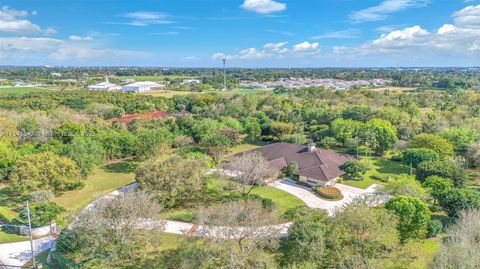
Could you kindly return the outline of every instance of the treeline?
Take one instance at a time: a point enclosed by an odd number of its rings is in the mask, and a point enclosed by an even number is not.
[[[465,89],[471,89],[478,90],[480,86],[480,73],[478,69],[458,68],[420,68],[416,69],[374,68],[324,68],[260,69],[227,68],[227,75],[232,83],[239,80],[274,81],[283,78],[293,77],[306,78],[333,78],[345,80],[366,80],[379,78],[392,80],[393,86],[408,87],[415,87],[423,89],[446,89],[450,90]],[[142,68],[138,67],[118,68],[57,68],[35,67],[11,67],[0,69],[0,77],[12,80],[18,79],[28,81],[47,81],[52,79],[52,73],[62,73],[62,78],[85,79],[89,77],[102,77],[106,75],[115,76],[187,76],[200,78],[206,80],[205,83],[217,89],[223,88],[222,68]]]

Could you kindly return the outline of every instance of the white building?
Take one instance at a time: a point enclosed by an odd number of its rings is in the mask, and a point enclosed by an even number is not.
[[[143,82],[137,82],[123,86],[122,87],[122,92],[130,92],[141,93],[159,90],[165,89],[165,85],[154,82],[146,81]]]
[[[185,85],[197,85],[201,83],[202,82],[198,79],[184,79],[182,83],[180,84]]]
[[[94,85],[88,86],[88,89],[91,91],[113,91],[120,90],[121,88],[121,87],[109,82],[107,77],[105,82],[102,82]]]

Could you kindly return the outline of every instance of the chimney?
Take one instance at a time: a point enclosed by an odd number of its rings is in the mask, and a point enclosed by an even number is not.
[[[316,144],[315,143],[311,141],[311,142],[308,143],[308,151],[310,152],[314,152],[316,147]]]

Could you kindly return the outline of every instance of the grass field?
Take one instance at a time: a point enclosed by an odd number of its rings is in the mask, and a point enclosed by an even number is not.
[[[107,164],[97,168],[94,172],[85,182],[85,187],[79,190],[69,191],[54,199],[54,201],[68,210],[74,212],[84,207],[97,197],[115,190],[131,183],[134,181],[134,173],[137,163],[133,161],[125,161],[127,162],[122,162]]]
[[[363,175],[363,180],[359,181],[351,180],[344,180],[343,183],[351,186],[366,189],[372,184],[378,184],[382,185],[386,183],[378,179],[388,179],[389,177],[393,177],[400,174],[409,174],[409,168],[399,162],[395,162],[381,157],[367,157],[367,164],[369,168],[365,175]],[[362,158],[362,162],[366,161]]]
[[[51,91],[50,89],[33,87],[11,87],[7,88],[0,88],[0,94],[20,94],[35,93]]]
[[[222,203],[240,198],[239,193],[235,190],[227,190],[223,188],[229,185],[229,189],[235,184],[234,182],[222,177],[217,177],[209,179],[206,193],[198,200],[191,203],[180,208],[176,208],[164,211],[160,216],[168,219],[182,221],[193,221],[195,217],[195,213],[199,207],[205,206],[209,206]],[[260,197],[267,199],[271,199],[278,209],[281,215],[289,209],[305,205],[303,201],[292,195],[284,191],[267,186],[261,186],[253,189],[250,195],[257,195]]]
[[[416,254],[417,254],[417,259],[413,262],[410,264],[408,268],[415,269],[424,269],[431,268],[430,264],[431,264],[434,258],[436,253],[439,249],[441,246],[441,239],[437,238],[429,238],[431,239],[426,239],[421,241],[420,245],[419,250]]]

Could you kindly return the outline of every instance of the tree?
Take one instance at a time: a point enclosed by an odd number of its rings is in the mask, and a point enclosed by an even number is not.
[[[22,120],[21,120],[17,126],[17,130],[19,133],[20,142],[22,143],[39,141],[38,140],[41,131],[39,123],[34,119],[32,118],[26,118]]]
[[[164,206],[169,208],[177,206],[188,200],[193,200],[201,195],[206,190],[206,182],[204,162],[201,160],[184,159],[176,155],[174,155],[165,160],[162,158],[148,160],[140,164],[136,172],[136,180],[142,189],[154,194],[156,197]]]
[[[328,232],[327,221],[327,216],[323,213],[308,209],[302,210],[299,215],[295,220],[294,224],[289,229],[288,236],[281,240],[280,249],[282,253],[281,264],[283,266],[297,264],[301,264],[307,262],[317,266],[313,268],[321,267],[323,265],[323,261],[328,252],[326,244],[327,230]]]
[[[423,183],[423,186],[429,191],[431,195],[434,199],[434,205],[438,204],[437,203],[441,198],[443,196],[453,187],[453,184],[451,180],[442,177],[436,176],[428,176]]]
[[[331,124],[330,130],[331,132],[337,140],[343,144],[345,144],[347,140],[353,138],[357,135],[357,131],[359,131],[362,125],[362,123],[354,120],[338,118],[334,120]]]
[[[0,139],[0,181],[2,181],[7,179],[15,164],[20,155],[14,147],[12,141],[8,140]]]
[[[366,122],[369,118],[372,113],[371,109],[368,107],[357,106],[353,106],[346,109],[342,112],[342,117],[345,119],[349,119],[357,121]]]
[[[293,131],[294,126],[291,124],[283,122],[275,121],[270,124],[270,128],[269,132],[275,139],[280,140],[284,135],[288,135],[292,133]]]
[[[464,153],[467,149],[468,145],[476,142],[480,136],[479,132],[473,129],[467,128],[450,128],[440,131],[439,135],[450,142],[454,146],[454,150],[458,153]]]
[[[220,135],[227,137],[231,142],[232,146],[237,146],[240,141],[240,134],[238,130],[234,128],[220,128],[217,133]]]
[[[411,148],[403,152],[403,156],[402,160],[404,164],[408,165],[412,165],[412,167],[416,168],[421,162],[428,161],[436,161],[440,158],[437,152],[431,149],[427,148]]]
[[[263,249],[268,248],[273,248],[277,243],[280,233],[280,227],[270,225],[278,222],[278,213],[270,208],[264,208],[260,202],[253,200],[239,200],[207,208],[201,209],[199,213],[199,224],[202,228],[199,232],[202,237],[211,239],[209,241],[225,251],[226,256],[219,257],[226,268],[266,268],[270,261]]]
[[[77,166],[75,162],[65,157],[61,157],[50,152],[43,152],[41,153],[27,155],[19,159],[12,171],[9,179],[12,187],[15,191],[24,193],[42,189],[50,189],[57,193],[77,187],[79,182],[79,174]]]
[[[259,138],[261,135],[261,130],[262,132],[261,126],[259,122],[256,118],[252,117],[247,117],[243,118],[243,128],[248,138],[252,140],[255,139]]]
[[[466,160],[469,166],[473,168],[479,168],[480,166],[480,143],[476,143],[468,146],[466,156]]]
[[[396,127],[392,125],[389,121],[378,119],[372,119],[367,122],[363,129],[373,133],[373,135],[375,142],[373,149],[379,154],[383,154],[387,150],[391,148],[393,144],[397,141],[397,131]]]
[[[406,176],[398,176],[388,182],[385,186],[386,190],[388,190],[392,195],[397,196],[401,196],[401,195],[414,197],[418,198],[423,201],[427,201],[429,197],[428,193],[422,186],[419,181],[417,181],[414,177]]]
[[[472,189],[465,189],[451,188],[442,195],[439,200],[440,205],[443,207],[450,217],[458,217],[462,210],[468,210],[477,208],[480,208],[480,192]]]
[[[456,187],[460,187],[463,186],[466,176],[465,171],[452,161],[445,160],[443,161],[426,161],[419,164],[416,170],[416,178],[422,182],[429,176],[439,176],[445,178],[451,179]]]
[[[164,222],[159,220],[151,221],[146,221],[157,219],[163,207],[155,201],[153,196],[143,191],[134,191],[125,193],[112,199],[101,199],[96,201],[92,207],[82,211],[73,224],[62,232],[57,242],[57,250],[65,254],[76,256],[80,255],[84,260],[95,259],[105,264],[117,263],[134,257],[143,249],[151,243],[157,241],[164,227]]]
[[[480,268],[480,261],[478,253],[480,253],[480,245],[478,242],[478,238],[480,238],[480,209],[474,209],[461,212],[456,224],[450,227],[447,232],[446,240],[443,240],[442,246],[435,257],[433,263],[433,268],[443,269],[460,268]]]
[[[287,167],[287,176],[291,177],[296,173],[299,168],[298,163],[294,161],[293,161],[289,163]]]
[[[385,205],[387,209],[395,213],[399,218],[398,229],[400,233],[400,238],[402,242],[408,239],[420,239],[425,237],[427,232],[428,225],[430,220],[430,211],[427,204],[426,204],[416,197],[411,197],[402,195],[400,196],[392,197]]]
[[[85,129],[84,125],[76,123],[70,122],[65,122],[65,123],[58,127],[53,129],[52,131],[53,133],[53,137],[61,141],[66,144],[71,142],[75,136],[83,136],[85,133]]]
[[[222,135],[218,134],[214,134],[207,137],[202,140],[200,144],[203,149],[212,157],[217,164],[218,164],[223,157],[227,152],[230,147],[231,147],[233,143],[229,137]]]
[[[334,268],[382,268],[386,261],[398,252],[400,248],[399,233],[397,229],[398,219],[392,212],[382,208],[372,208],[371,205],[380,202],[373,196],[354,199],[351,203],[346,205],[340,210],[336,211],[334,215],[326,237],[326,244],[329,248],[329,253],[326,265],[330,264]]]
[[[74,161],[77,165],[79,169],[80,175],[85,178],[92,173],[95,167],[103,162],[105,153],[103,147],[97,142],[89,138],[81,137],[75,137],[68,146],[66,146],[64,154],[70,159]]]
[[[209,136],[213,135],[222,127],[220,123],[214,119],[206,118],[201,120],[194,122],[191,128],[193,137],[197,142],[202,140]]]
[[[278,172],[270,166],[269,162],[265,160],[261,154],[257,152],[248,153],[237,155],[232,158],[224,165],[224,169],[231,173],[235,174],[234,180],[241,184],[239,190],[242,196],[245,197],[250,193],[255,186],[260,186],[264,184],[266,180],[276,178]]]
[[[449,141],[438,135],[430,134],[420,134],[416,136],[408,143],[411,148],[428,148],[433,150],[438,153],[441,158],[452,156],[454,151],[453,146]]]
[[[366,169],[365,165],[358,161],[348,161],[346,162],[345,162],[342,168],[344,171],[348,179],[359,180],[361,180],[362,175],[366,173],[367,167]]]
[[[135,150],[136,137],[132,134],[130,132],[117,130],[111,130],[100,134],[100,140],[105,150],[107,159],[119,159],[132,156],[134,154]]]
[[[173,139],[173,134],[165,128],[148,129],[142,128],[137,133],[137,140],[135,144],[135,154],[142,159],[146,159],[151,157],[158,153],[160,149],[165,146],[171,146]]]

